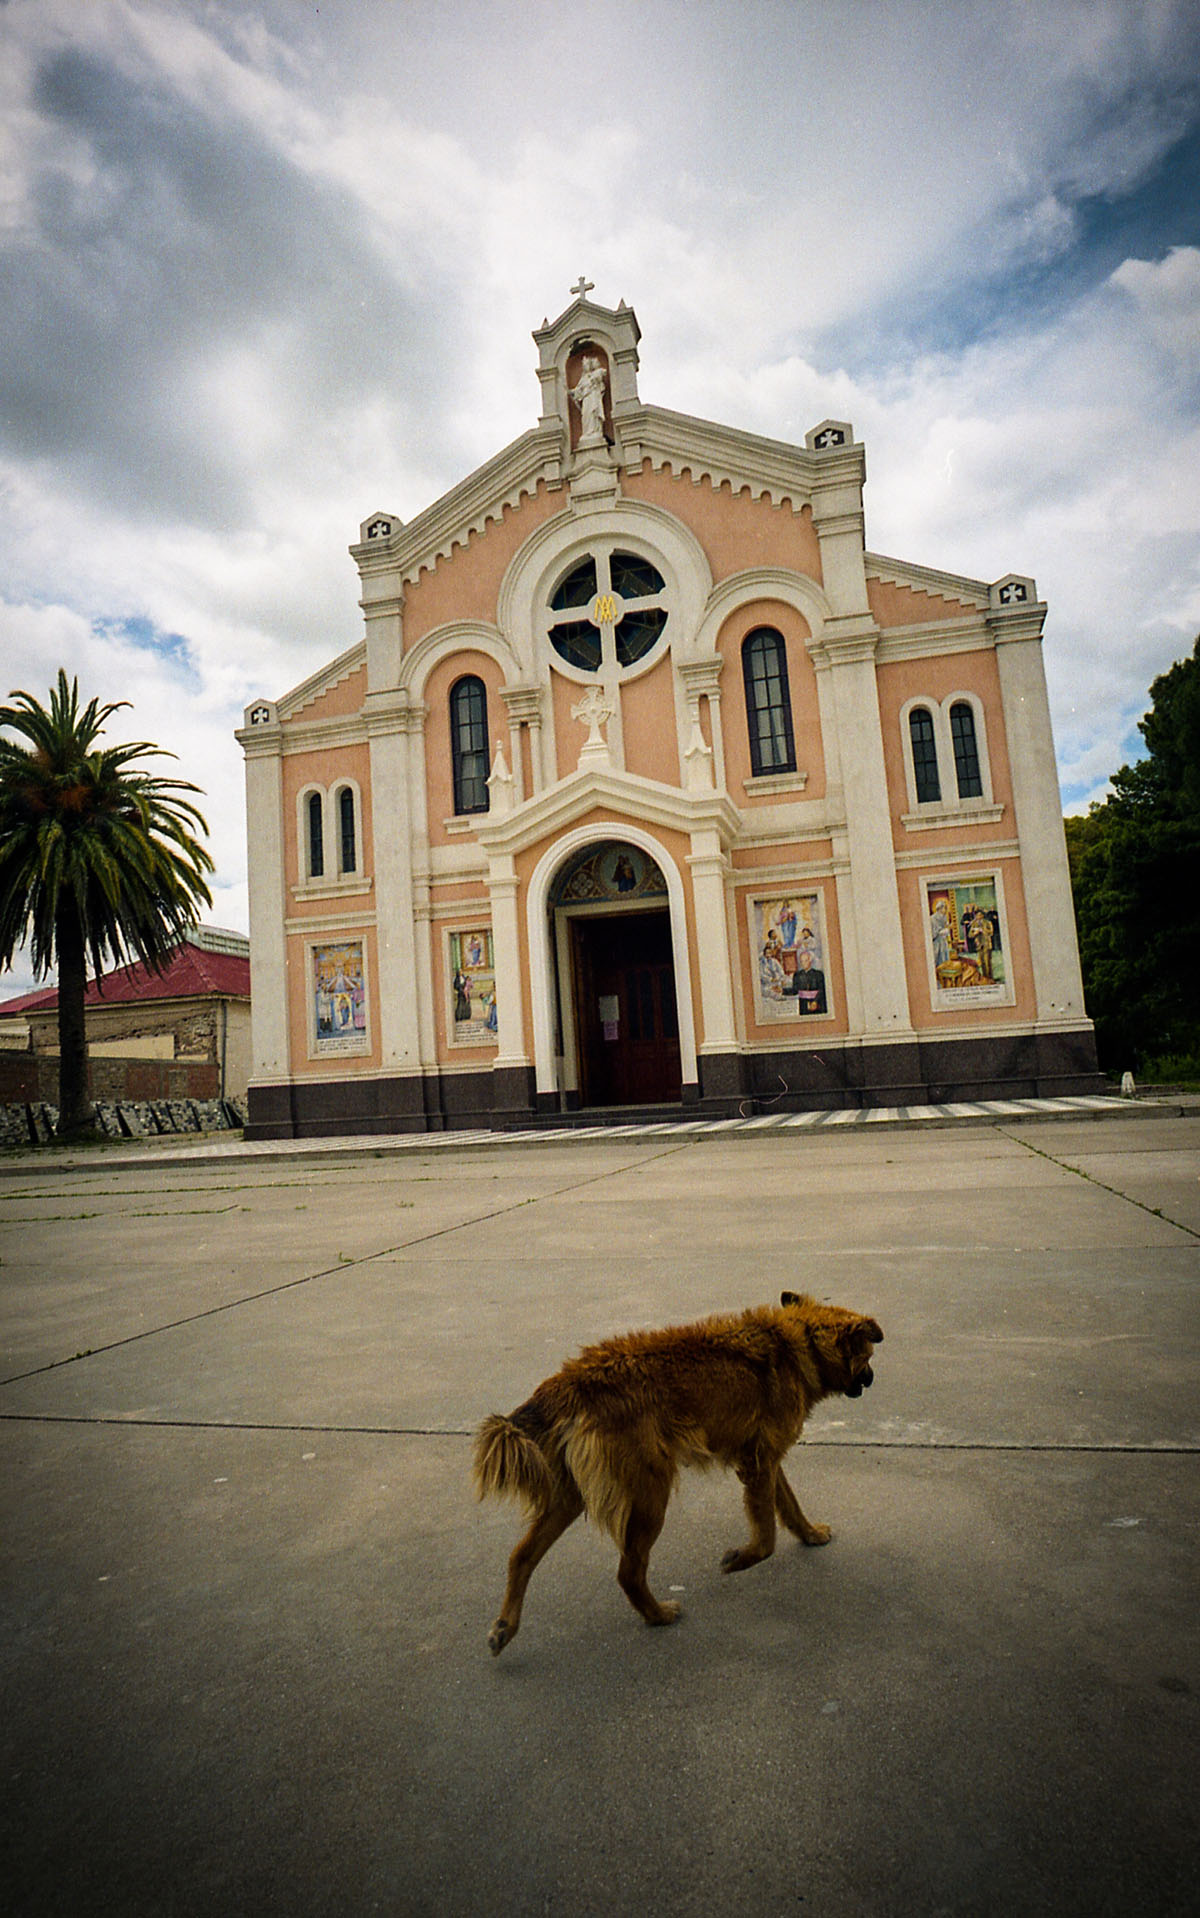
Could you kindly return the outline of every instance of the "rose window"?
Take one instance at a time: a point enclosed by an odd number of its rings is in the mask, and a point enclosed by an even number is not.
[[[667,583],[652,562],[631,552],[598,550],[575,562],[553,591],[549,604],[549,640],[556,653],[569,665],[582,673],[597,673],[604,665],[628,668],[645,658],[658,643],[668,624],[668,611],[662,603]]]

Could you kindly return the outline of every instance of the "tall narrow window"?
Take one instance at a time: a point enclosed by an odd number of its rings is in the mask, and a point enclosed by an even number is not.
[[[909,726],[917,804],[940,801],[941,796],[934,728],[932,715],[926,708],[916,707],[909,714]]]
[[[960,798],[982,797],[983,792],[982,776],[977,742],[974,711],[966,701],[958,701],[951,707],[950,718],[958,793]]]
[[[758,775],[795,770],[796,766],[786,654],[782,635],[774,629],[760,627],[743,641],[742,655],[752,772]]]
[[[482,680],[472,674],[457,681],[450,694],[450,712],[455,814],[465,814],[488,811],[489,807],[488,777],[489,757],[486,693]]]
[[[323,802],[321,794],[313,792],[307,802],[308,846],[308,872],[311,877],[322,877],[324,873],[323,816]]]
[[[356,872],[357,868],[355,801],[354,792],[350,787],[342,787],[338,797],[338,815],[340,846],[340,871],[344,874]]]

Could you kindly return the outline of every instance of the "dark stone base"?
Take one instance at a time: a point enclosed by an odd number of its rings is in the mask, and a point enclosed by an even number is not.
[[[1109,1090],[1098,1066],[1091,1027],[1063,1033],[944,1040],[926,1037],[895,1045],[822,1047],[819,1051],[707,1054],[699,1060],[699,1083],[682,1086],[680,1116],[718,1117],[749,1116],[770,1112],[947,1103],[998,1098],[1080,1096]],[[558,1094],[537,1094],[533,1069],[521,1066],[442,1076],[381,1080],[333,1080],[278,1086],[250,1086],[246,1138],[307,1138],[489,1128],[500,1132],[564,1122]],[[567,1095],[566,1112],[581,1118],[577,1097]]]

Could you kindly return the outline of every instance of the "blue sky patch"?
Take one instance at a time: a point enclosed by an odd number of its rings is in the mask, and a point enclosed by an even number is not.
[[[197,669],[189,640],[181,634],[164,631],[143,614],[92,619],[93,630],[102,636],[124,638],[139,650],[154,654],[158,659],[168,662],[191,687],[199,689],[201,676]]]

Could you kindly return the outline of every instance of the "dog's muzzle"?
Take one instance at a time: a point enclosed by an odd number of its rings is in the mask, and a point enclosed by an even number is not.
[[[861,1395],[864,1389],[873,1383],[873,1370],[868,1364],[845,1389],[845,1396],[856,1398]]]

